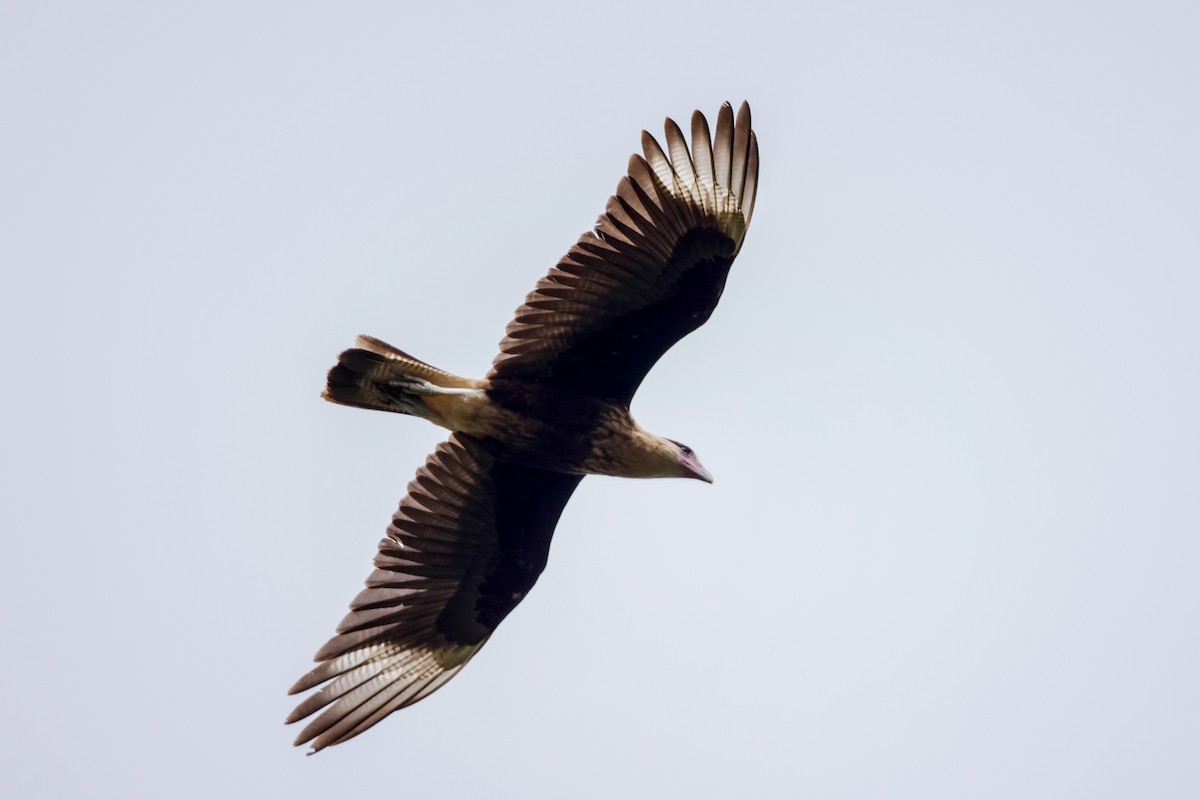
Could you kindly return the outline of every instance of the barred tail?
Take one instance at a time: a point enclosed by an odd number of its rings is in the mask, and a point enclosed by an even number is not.
[[[337,364],[328,372],[326,389],[322,396],[327,400],[344,405],[414,415],[441,424],[446,424],[435,407],[442,404],[427,402],[427,398],[434,398],[472,393],[481,389],[482,382],[458,376],[433,367],[373,337],[359,336],[356,340],[356,347],[340,353]]]

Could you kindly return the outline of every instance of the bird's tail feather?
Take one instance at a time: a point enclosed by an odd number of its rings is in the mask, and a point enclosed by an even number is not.
[[[480,390],[481,382],[452,374],[436,368],[380,340],[367,336],[358,336],[356,346],[341,353],[336,364],[328,373],[324,398],[337,404],[413,415],[444,424],[435,407],[441,404],[427,402],[427,398],[436,398],[470,393]]]

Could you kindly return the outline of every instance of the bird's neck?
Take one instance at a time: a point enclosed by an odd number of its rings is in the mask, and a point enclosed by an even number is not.
[[[681,475],[676,445],[670,441],[642,429],[625,410],[624,413],[606,415],[593,431],[591,452],[581,467],[584,473],[636,478],[667,477],[676,477]]]

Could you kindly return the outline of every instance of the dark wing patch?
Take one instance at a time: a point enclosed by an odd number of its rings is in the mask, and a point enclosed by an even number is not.
[[[554,473],[495,459],[472,437],[457,433],[435,450],[410,484],[379,549],[374,570],[332,639],[315,655],[320,664],[291,687],[291,695],[325,684],[301,703],[286,720],[291,723],[326,709],[300,732],[296,745],[312,742],[312,752],[354,737],[396,710],[423,699],[458,673],[535,583],[545,565],[554,528],[568,499],[583,476]]]
[[[614,401],[628,402],[651,367],[673,344],[706,321],[719,300],[729,268],[741,245],[752,214],[757,185],[758,151],[748,105],[743,103],[735,121],[729,103],[720,109],[715,137],[711,138],[706,118],[698,111],[693,115],[691,153],[677,124],[666,120],[666,152],[650,134],[643,132],[644,157],[633,155],[628,171],[593,231],[588,231],[547,276],[543,277],[514,315],[488,377],[520,377]]]

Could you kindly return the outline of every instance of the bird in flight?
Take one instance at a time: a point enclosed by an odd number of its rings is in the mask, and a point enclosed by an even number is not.
[[[289,724],[321,712],[302,729],[295,742],[317,751],[359,735],[396,710],[425,698],[457,674],[530,590],[546,565],[552,533],[568,499],[585,475],[713,479],[690,447],[645,431],[633,420],[628,406],[644,376],[671,346],[704,323],[714,310],[752,217],[760,157],[747,103],[735,115],[727,102],[719,111],[714,135],[699,110],[691,118],[691,151],[677,123],[665,120],[665,150],[647,131],[642,134],[643,156],[634,155],[604,213],[526,297],[508,326],[490,371],[482,380],[449,374],[377,339],[361,335],[329,372],[324,398],[334,403],[422,417],[452,432],[419,469],[379,545],[372,572],[333,636],[315,655],[318,665],[289,689],[291,695],[315,689],[286,719]]]

